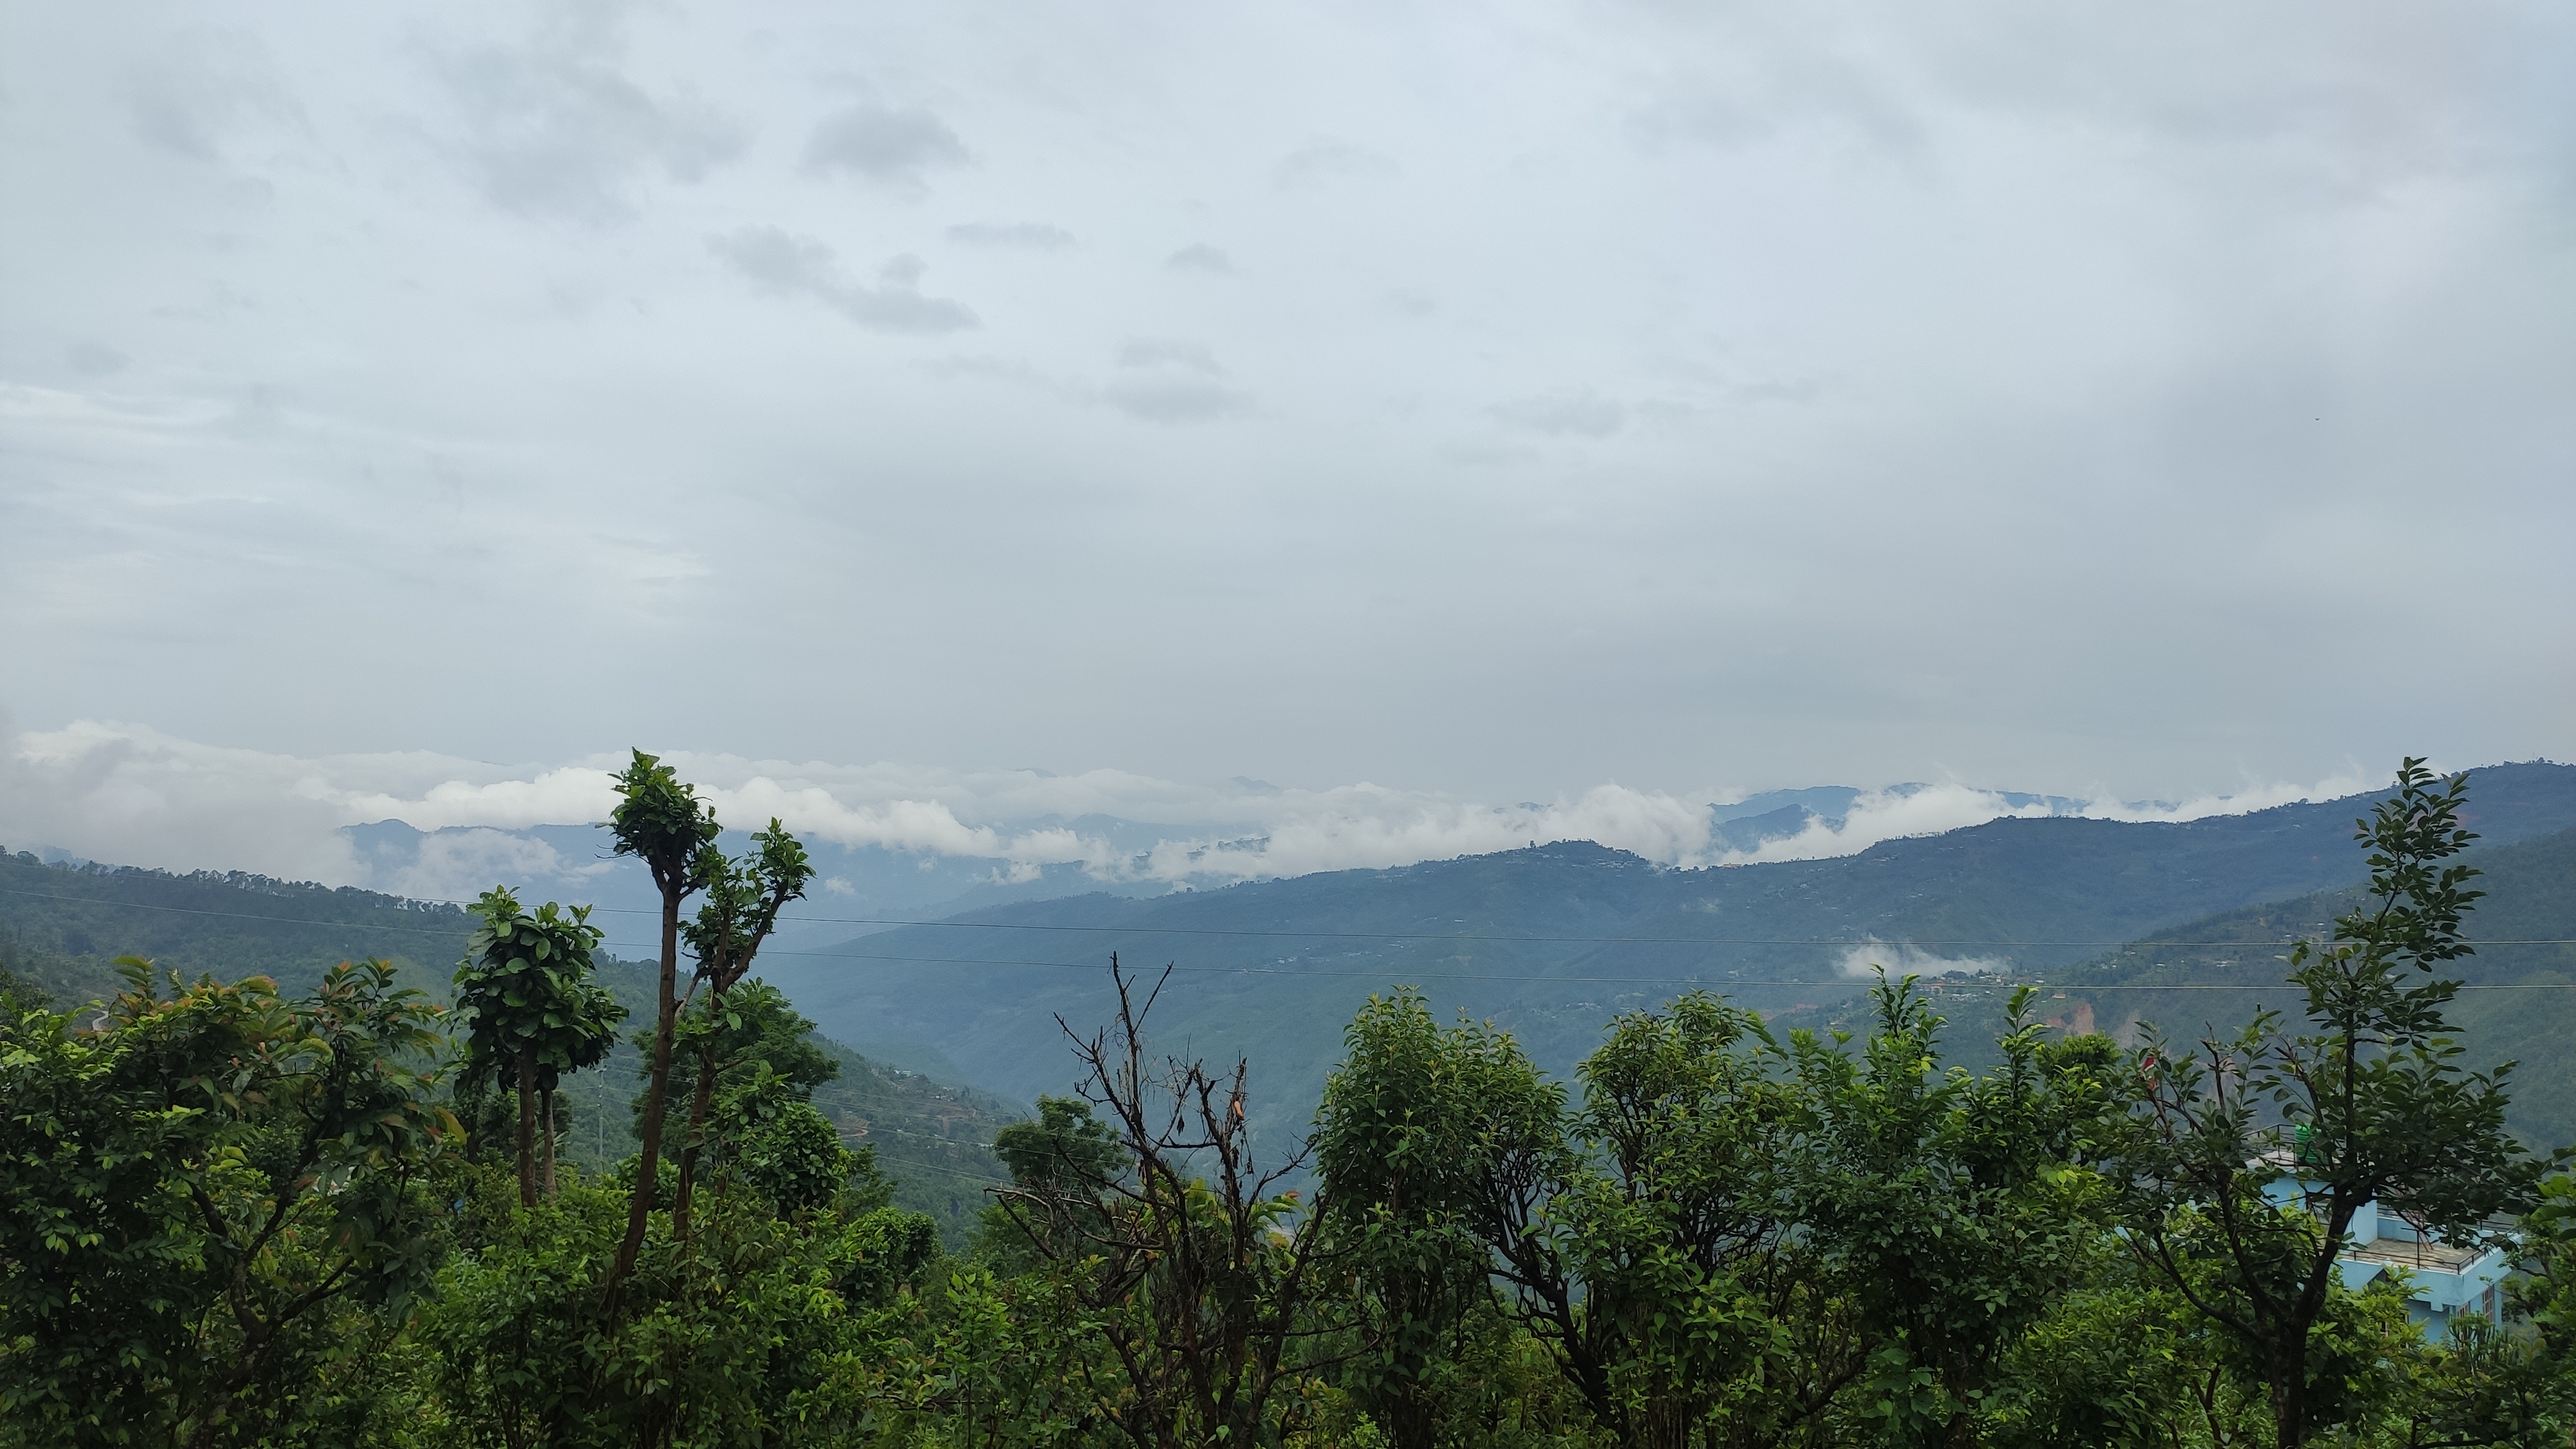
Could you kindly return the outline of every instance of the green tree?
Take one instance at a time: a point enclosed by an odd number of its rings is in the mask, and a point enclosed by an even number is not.
[[[1459,1364],[1470,1354],[1469,1336],[1491,1298],[1489,1253],[1466,1226],[1477,1166],[1474,1054],[1438,1027],[1419,991],[1404,987],[1388,997],[1372,996],[1345,1031],[1346,1057],[1327,1080],[1318,1117],[1315,1165],[1326,1187],[1327,1225],[1341,1240],[1360,1342],[1338,1375],[1397,1449],[1428,1449],[1440,1441]]]
[[[801,898],[815,871],[801,843],[774,817],[766,829],[753,837],[754,851],[739,861],[710,846],[699,850],[694,866],[697,884],[707,895],[696,919],[683,930],[697,964],[689,992],[693,1000],[702,986],[708,994],[704,1013],[709,1022],[738,1021],[727,1004],[727,993],[744,978],[786,904]],[[688,1129],[681,1148],[679,1176],[672,1212],[675,1235],[687,1237],[697,1168],[715,1097],[722,1033],[710,1030],[697,1037],[697,1064]]]
[[[2395,1402],[2382,1414],[2410,1445],[2485,1446],[2565,1445],[2576,1440],[2576,1181],[2561,1173],[2539,1184],[2537,1205],[2521,1221],[2512,1247],[2514,1274],[2506,1281],[2506,1321],[2499,1327],[2476,1315],[2460,1315],[2440,1345],[2421,1344],[2409,1326],[2399,1352],[2388,1353],[2386,1366],[2401,1370],[2403,1379],[2387,1397]]]
[[[1882,975],[1872,989],[1876,1026],[1856,1055],[1839,1033],[1830,1043],[1807,1032],[1792,1038],[1797,1080],[1807,1119],[1786,1164],[1798,1237],[1842,1297],[1857,1332],[1845,1366],[1861,1371],[1841,1415],[1864,1426],[1870,1440],[1894,1446],[1968,1445],[1982,1442],[2010,1352],[2075,1280],[2109,1226],[2110,1184],[2087,1164],[2106,1150],[2122,1104],[2113,1087],[2123,1076],[2113,1043],[2095,1036],[2047,1045],[2029,1013],[2030,987],[2014,993],[1997,1071],[1983,1076],[1936,1068],[1941,1021],[1910,977],[1891,983]]]
[[[1037,1101],[1039,1117],[1006,1125],[997,1131],[993,1151],[1011,1173],[1015,1186],[1027,1191],[1061,1193],[1088,1192],[1087,1184],[1109,1180],[1119,1172],[1124,1154],[1115,1134],[1096,1117],[1092,1104],[1086,1100],[1041,1094]]]
[[[882,1357],[873,1310],[896,1278],[924,1270],[916,1250],[930,1225],[916,1216],[892,1211],[845,1224],[829,1214],[783,1217],[757,1193],[709,1193],[689,1245],[660,1240],[643,1256],[614,1317],[597,1312],[598,1290],[622,1228],[622,1194],[579,1181],[536,1210],[495,1212],[491,1238],[447,1264],[415,1330],[440,1405],[432,1443],[560,1449],[690,1446],[694,1449],[873,1442],[855,1430],[846,1439],[825,1438],[797,1404],[824,1380],[839,1355]]]
[[[2395,791],[2356,827],[2372,872],[2365,902],[2338,920],[2328,943],[2299,942],[2289,956],[2290,979],[2304,991],[2308,1031],[2291,1031],[2266,1011],[2233,1037],[2210,1037],[2184,1049],[2157,1035],[2138,1055],[2138,1125],[2123,1156],[2129,1243],[2149,1269],[2231,1337],[2266,1388],[2278,1446],[2293,1449],[2359,1410],[2326,1331],[2340,1285],[2336,1262],[2358,1209],[2373,1201],[2454,1242],[2475,1238],[2489,1215],[2528,1204],[2543,1164],[2524,1154],[2503,1126],[2511,1064],[2485,1074],[2464,1069],[2444,1015],[2460,984],[2434,970],[2471,953],[2461,920],[2477,898],[2472,867],[2450,861],[2476,837],[2461,824],[2467,776],[2437,777],[2411,757],[2400,766]]]
[[[506,887],[495,886],[470,907],[479,922],[455,974],[456,1012],[467,1027],[466,1072],[475,1078],[507,1073],[517,1096],[516,1162],[522,1206],[533,1206],[540,1197],[540,1167],[536,1145],[541,1123],[544,1140],[541,1187],[547,1196],[554,1191],[554,1120],[552,1094],[561,1074],[598,1065],[616,1042],[616,1025],[627,1013],[609,991],[591,978],[593,952],[603,934],[589,923],[587,905],[565,911],[552,901],[529,914]]]
[[[784,1216],[830,1206],[862,1165],[859,1156],[843,1146],[836,1125],[807,1100],[802,1089],[760,1066],[750,1078],[726,1089],[711,1117],[723,1128],[721,1165],[739,1182],[759,1193]]]
[[[1584,1296],[1575,1328],[1595,1363],[1614,1432],[1639,1445],[1688,1446],[1722,1408],[1747,1426],[1774,1416],[1755,1388],[1785,1314],[1797,1308],[1807,1267],[1792,1238],[1791,1200],[1781,1171],[1798,1153],[1798,1097],[1781,1078],[1777,1049],[1758,1016],[1704,993],[1690,993],[1657,1012],[1628,1013],[1613,1020],[1609,1039],[1578,1067],[1584,1106],[1575,1123],[1587,1167],[1571,1176],[1549,1213]]]
[[[984,1258],[1014,1271],[1035,1267],[1042,1257],[1070,1248],[1075,1240],[1102,1228],[1099,1184],[1116,1179],[1124,1169],[1124,1147],[1087,1100],[1042,1094],[1037,1100],[1038,1118],[1006,1124],[997,1131],[992,1151],[1011,1175],[1010,1196],[987,1207],[977,1237]],[[1045,1235],[1046,1241],[1032,1242],[1032,1235]]]
[[[839,1076],[840,1062],[813,1043],[813,1022],[796,1012],[778,989],[756,978],[741,982],[722,998],[693,998],[682,1012],[675,1035],[672,1089],[696,1097],[703,1093],[710,1104],[694,1135],[707,1161],[720,1168],[740,1166],[752,1135],[765,1134],[770,1140],[757,1151],[768,1156],[785,1149],[782,1132],[811,1144],[838,1143],[838,1130],[810,1103],[814,1088]],[[826,1199],[856,1169],[848,1169],[819,1191]],[[672,1176],[672,1198],[676,1212],[680,1175]],[[818,1168],[835,1159],[826,1154],[809,1158]]]
[[[2212,1339],[2211,1325],[2171,1290],[2143,1276],[2127,1253],[2108,1235],[2095,1243],[2088,1261],[2074,1267],[2037,1321],[2005,1347],[1999,1378],[1985,1400],[1987,1442],[2001,1449],[2055,1449],[2075,1445],[2109,1449],[2173,1449],[2183,1445],[2253,1445],[2269,1437],[2270,1421],[2259,1382],[2248,1381],[2229,1345]]]
[[[285,1000],[265,977],[224,986],[206,978],[161,996],[148,961],[120,960],[127,985],[88,1031],[67,1014],[24,1011],[0,1033],[0,1366],[0,1419],[46,1442],[215,1444],[291,1442],[321,1401],[333,1366],[370,1339],[343,1320],[349,1312],[394,1321],[437,1264],[441,1240],[423,1180],[457,1125],[435,1102],[427,1066],[441,1044],[437,1011],[378,961],[335,966],[310,996]]]
[[[1484,1105],[1478,1132],[1487,1182],[1477,1218],[1522,1322],[1553,1353],[1597,1424],[1623,1444],[1773,1444],[1813,1433],[1864,1364],[1844,1298],[1799,1217],[1793,1167],[1806,1149],[1813,1115],[1758,1017],[1696,992],[1655,1011],[1615,1018],[1609,1039],[1580,1065],[1581,1107],[1571,1112],[1507,1042],[1462,1040],[1480,1060],[1470,1098]]]
[[[610,820],[617,854],[635,856],[646,864],[661,899],[660,963],[653,1045],[648,1057],[638,1162],[625,1231],[602,1289],[602,1301],[613,1305],[621,1285],[633,1271],[644,1242],[659,1176],[673,1040],[678,1014],[677,969],[680,941],[680,907],[701,883],[700,853],[711,849],[719,830],[712,807],[697,798],[693,787],[679,781],[673,769],[638,749],[613,784],[621,799]]]

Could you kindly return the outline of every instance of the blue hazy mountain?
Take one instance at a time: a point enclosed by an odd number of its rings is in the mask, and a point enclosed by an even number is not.
[[[1763,792],[1737,802],[1710,807],[1713,839],[1733,853],[1750,854],[1769,842],[1797,837],[1815,824],[1837,831],[1846,825],[1854,803],[1866,793],[1903,798],[1928,787],[1911,782],[1872,793],[1840,785]],[[1999,791],[1995,797],[2016,813],[2040,806],[2053,815],[2079,815],[2091,802],[2073,797]]]
[[[818,883],[811,899],[792,909],[782,945],[825,946],[888,920],[933,919],[1010,904],[1099,892],[1141,898],[1226,884],[1219,878],[1162,879],[1142,869],[1155,847],[1177,840],[1261,844],[1259,826],[1223,821],[1153,824],[1100,815],[1012,820],[1011,833],[1061,829],[1106,846],[1130,868],[1104,876],[1070,863],[1012,869],[989,859],[843,844],[812,836],[805,841],[817,865]],[[499,879],[537,896],[591,901],[614,931],[621,916],[650,918],[657,900],[640,867],[612,855],[605,832],[588,825],[551,825],[511,829],[456,827],[424,831],[397,819],[343,827],[362,886],[414,898],[463,900]],[[1741,855],[1819,825],[1839,831],[1862,795],[1903,796],[1925,787],[1908,783],[1874,791],[1839,785],[1777,790],[1708,808],[1714,846]],[[1997,798],[2016,811],[2038,806],[2071,815],[2086,803],[2070,798],[2003,791]],[[621,931],[618,944],[631,950],[649,945],[650,929]],[[738,828],[725,836],[727,848],[741,850],[749,836]],[[1248,788],[1269,788],[1256,781],[1237,781]]]
[[[1251,1057],[1265,1131],[1300,1129],[1357,1004],[1398,982],[1422,985],[1440,1006],[1496,1019],[1561,1071],[1597,1042],[1607,1016],[1706,985],[1790,1022],[1832,1023],[1858,989],[1854,967],[2052,972],[2046,1009],[2070,1029],[2192,1009],[2233,1019],[2267,995],[2281,936],[2319,928],[2365,871],[2350,831],[2369,796],[2172,825],[2033,817],[1883,844],[1844,858],[1680,871],[1587,843],[1191,891],[1121,896],[1078,875],[999,882],[987,863],[818,847],[828,877],[848,881],[760,963],[824,1029],[895,1072],[925,1072],[1021,1102],[1071,1083],[1063,1029],[1097,1030],[1108,1008],[1105,960],[1178,968],[1151,1023],[1164,1047],[1215,1058]],[[349,954],[400,956],[435,990],[463,944],[462,913],[370,892],[229,875],[62,869],[19,855],[0,861],[0,960],[71,1000],[107,982],[106,957],[137,950],[189,971],[278,974],[294,985]],[[2475,771],[2471,814],[2492,879],[2474,928],[2486,939],[2576,937],[2576,768],[2534,763]],[[2576,1088],[2565,1065],[2575,1005],[2550,994],[2500,992],[2463,999],[2474,1052],[2558,1060],[2556,1074],[2534,1072],[2528,1131],[2576,1118]],[[632,864],[605,857],[599,831],[561,826],[511,835],[552,851],[544,893],[600,902],[624,956],[650,938],[650,898]],[[1856,789],[1740,801],[1718,825],[1785,830],[1849,811]],[[412,868],[463,834],[374,825],[351,834],[392,869]],[[2475,972],[2576,970],[2576,954],[2496,950],[2478,957]],[[1997,995],[1957,990],[1952,1043],[1971,1052]],[[860,931],[847,917],[922,918],[937,910],[954,923]],[[2153,997],[2160,970],[2195,994]],[[2244,1001],[2198,985],[2241,982]]]
[[[763,965],[830,1034],[883,1056],[927,1044],[974,1074],[977,1084],[1019,1100],[1069,1085],[1064,1030],[1095,1031],[1109,1008],[1105,964],[1113,951],[1132,967],[1177,967],[1153,1022],[1166,1047],[1214,1058],[1250,1057],[1273,1130],[1302,1124],[1356,1006],[1399,982],[1423,986],[1439,1009],[1490,1018],[1516,1032],[1544,1064],[1563,1069],[1591,1047],[1611,1012],[1651,1005],[1698,984],[1770,1013],[1817,1012],[1854,993],[1865,965],[2022,972],[2070,967],[2121,943],[2219,912],[2351,886],[2366,875],[2351,829],[2370,796],[2177,823],[2128,823],[2067,817],[2010,818],[1930,837],[1884,842],[1854,857],[1692,870],[1668,868],[1584,842],[1380,870],[1345,871],[1141,899],[1095,894],[964,912],[947,924],[892,929]],[[2576,767],[2537,763],[2475,771],[2471,818],[2493,845],[2576,828]],[[1791,800],[1739,820],[1813,804]]]
[[[418,898],[463,899],[501,879],[537,897],[590,902],[617,945],[631,955],[651,947],[659,899],[640,865],[613,855],[606,831],[587,825],[539,826],[507,830],[473,827],[423,831],[397,819],[343,828],[368,883],[385,892]],[[1168,892],[1171,884],[1157,880],[1103,881],[1072,865],[1049,865],[1013,879],[990,860],[842,844],[811,837],[806,842],[818,870],[812,898],[795,908],[780,938],[781,945],[821,945],[847,938],[876,918],[941,917],[973,909],[1088,892],[1144,895]],[[1014,823],[1017,829],[1063,825],[1127,849],[1150,850],[1159,828],[1099,817]],[[727,830],[721,844],[739,853],[749,844],[746,830]]]

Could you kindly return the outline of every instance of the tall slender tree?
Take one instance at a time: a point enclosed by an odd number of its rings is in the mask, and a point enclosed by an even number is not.
[[[543,1146],[542,1192],[550,1201],[557,1193],[556,1150],[559,1133],[555,1094],[562,1075],[595,1067],[606,1059],[617,1041],[617,1026],[629,1013],[604,986],[585,982],[538,1065],[540,1140]]]
[[[522,1206],[534,1206],[542,1184],[536,1144],[541,1121],[545,1142],[542,1189],[553,1192],[552,1091],[561,1073],[597,1064],[613,1044],[625,1009],[591,978],[592,954],[603,933],[588,923],[589,906],[565,909],[549,901],[530,914],[506,887],[495,886],[470,907],[479,922],[455,977],[457,1013],[468,1023],[467,1072],[480,1079],[506,1075],[514,1084],[517,1100],[516,1161]]]
[[[2402,762],[2394,792],[2356,826],[2372,872],[2364,902],[2338,920],[2327,943],[2298,942],[2289,956],[2291,982],[2304,990],[2308,1031],[2288,1030],[2277,1013],[2262,1012],[2240,1033],[2179,1047],[2157,1036],[2139,1053],[2139,1119],[2124,1171],[2132,1201],[2126,1240],[2143,1265],[2232,1338],[2265,1383],[2280,1449],[2302,1445],[2344,1417],[2347,1379],[2321,1333],[2341,1281],[2336,1262],[2358,1210],[2372,1201],[2454,1242],[2474,1238],[2490,1214],[2529,1205],[2544,1164],[2524,1153],[2503,1125],[2511,1063],[2485,1074],[2464,1069],[2443,1011],[2463,983],[2434,973],[2471,953],[2462,918],[2481,893],[2467,885],[2479,872],[2452,859],[2477,837],[2461,823],[2467,776],[2437,777],[2414,757]]]
[[[613,784],[621,799],[608,824],[614,833],[616,854],[635,856],[646,864],[661,899],[661,949],[654,1042],[647,1069],[647,1086],[636,1175],[625,1234],[602,1288],[602,1303],[613,1304],[625,1279],[632,1273],[644,1242],[657,1183],[673,1042],[678,1008],[677,977],[682,903],[700,887],[700,853],[711,849],[720,830],[711,807],[657,758],[638,749]]]
[[[697,885],[707,893],[696,920],[682,930],[697,961],[689,996],[705,988],[709,1018],[723,1017],[726,995],[748,972],[759,949],[773,931],[783,906],[801,897],[815,872],[801,843],[775,818],[754,839],[755,850],[738,861],[712,846],[699,852],[695,862]],[[694,1186],[718,1077],[718,1034],[701,1032],[688,1128],[679,1155],[679,1177],[672,1210],[674,1233],[688,1236]]]

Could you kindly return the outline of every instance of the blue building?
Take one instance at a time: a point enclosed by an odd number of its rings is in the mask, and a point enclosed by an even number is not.
[[[2509,1267],[2505,1248],[2490,1239],[2459,1247],[2429,1238],[2395,1213],[2383,1213],[2375,1201],[2357,1209],[2338,1265],[2344,1286],[2355,1291],[2392,1272],[2402,1270],[2409,1290],[2409,1317],[2429,1339],[2440,1340],[2463,1315],[2474,1315],[2500,1325],[2504,1309],[2502,1287]],[[2285,1177],[2267,1185],[2264,1195],[2278,1206],[2299,1203],[2306,1185]]]

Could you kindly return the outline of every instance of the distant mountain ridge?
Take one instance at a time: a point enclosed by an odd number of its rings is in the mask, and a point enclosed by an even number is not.
[[[844,843],[810,831],[805,836],[819,876],[812,898],[789,908],[781,942],[800,947],[827,946],[883,922],[934,919],[1024,902],[1095,893],[1142,898],[1229,886],[1245,874],[1274,880],[1338,867],[1318,864],[1309,839],[1268,872],[1281,826],[1217,820],[1153,824],[1098,813],[989,822],[1003,834],[1044,834],[1082,841],[1106,854],[1087,863],[1010,863],[979,855]],[[656,897],[636,863],[614,857],[599,830],[589,825],[449,826],[429,831],[391,818],[341,829],[363,886],[399,896],[465,900],[497,878],[533,895],[592,901],[613,928],[619,915],[650,916]],[[2104,808],[2100,799],[1910,783],[1867,789],[1842,785],[1779,789],[1703,806],[1705,842],[1672,841],[1695,857],[1827,858],[1862,853],[1882,838],[1915,837],[2001,814],[2081,815]],[[1531,844],[1616,836],[1601,822],[1560,821],[1530,828]],[[1445,858],[1436,832],[1407,846],[1425,860]],[[651,949],[646,932],[629,931],[619,944],[630,951]],[[1908,808],[1929,793],[1949,797],[1929,813]],[[728,831],[727,846],[739,849],[747,836],[739,829]],[[1519,811],[1543,814],[1552,807],[1522,801]],[[1261,781],[1238,780],[1246,788],[1276,792]],[[2131,802],[2129,813],[2170,808]],[[1379,855],[1387,846],[1362,844],[1358,853]],[[1381,840],[1366,828],[1354,828],[1357,839]]]
[[[1916,781],[1871,791],[1841,786],[1812,787],[1764,792],[1737,802],[1710,806],[1713,840],[1735,854],[1751,854],[1774,842],[1796,839],[1818,824],[1836,833],[1846,828],[1855,804],[1865,797],[1903,799],[1931,788]],[[1988,793],[2011,811],[2022,812],[2037,806],[2050,815],[2078,815],[2099,802],[2074,797],[2003,791]],[[1854,853],[1868,846],[1856,844]]]
[[[768,973],[835,1036],[874,1051],[930,1042],[992,1089],[1020,1099],[1067,1086],[1071,1066],[1056,1019],[1087,1032],[1107,1009],[1103,967],[1113,951],[1131,965],[1183,967],[1156,1014],[1165,1045],[1217,1058],[1249,1055],[1275,1132],[1303,1122],[1357,1005],[1398,982],[1424,986],[1438,1009],[1491,1018],[1520,1035],[1544,1064],[1563,1070],[1592,1046],[1612,1011],[1652,1005],[1699,984],[1769,1013],[1821,1007],[1858,989],[1851,967],[2059,969],[2097,957],[2108,947],[2217,912],[2354,884],[2366,873],[2351,827],[2370,795],[2173,824],[2066,818],[2007,819],[1833,859],[1680,871],[1591,844],[1560,844],[1385,870],[1337,872],[1140,900],[1091,895],[970,912],[949,924],[888,930],[778,961]],[[2471,820],[2493,845],[2576,827],[2576,767],[2534,762],[2473,772]]]
[[[2100,973],[2093,1016],[2107,1030],[2138,1014],[2100,991],[2122,984],[2112,946],[2190,930],[2287,928],[2285,913],[2321,912],[2365,871],[2350,831],[2370,795],[2176,823],[2130,823],[2054,814],[1881,843],[1856,856],[1681,870],[1588,843],[1561,843],[1382,870],[1343,871],[1141,898],[1097,892],[962,911],[952,923],[779,943],[761,966],[829,1036],[865,1054],[889,1083],[911,1070],[994,1094],[963,1121],[1071,1084],[1062,1027],[1090,1031],[1107,1010],[1103,965],[1114,950],[1132,966],[1182,968],[1150,1025],[1165,1047],[1221,1059],[1251,1057],[1263,1130],[1278,1142],[1300,1131],[1359,1002],[1399,982],[1424,985],[1438,1007],[1491,1018],[1519,1034],[1544,1064],[1562,1071],[1598,1041],[1607,1017],[1703,985],[1788,1021],[1829,1021],[1857,989],[1856,966]],[[69,868],[0,855],[0,962],[68,1000],[104,987],[107,956],[135,949],[192,972],[277,974],[292,986],[346,955],[395,956],[417,983],[441,993],[468,926],[456,907],[249,876]],[[2574,871],[2537,843],[2576,827],[2576,768],[2539,762],[2474,771],[2470,815],[2485,859],[2517,861],[2517,891],[2547,893]],[[1822,788],[1740,803],[1753,812],[1720,822],[1828,818],[1864,792]],[[949,1173],[987,1170],[944,1149],[921,1162]],[[1961,1001],[1953,1044],[1972,1050],[1972,1003]],[[629,942],[644,934],[640,917],[603,917]],[[565,850],[600,848],[590,832],[565,836]]]

